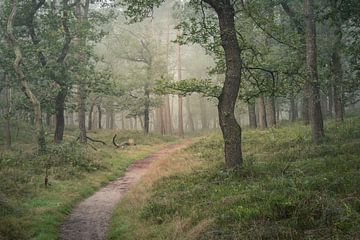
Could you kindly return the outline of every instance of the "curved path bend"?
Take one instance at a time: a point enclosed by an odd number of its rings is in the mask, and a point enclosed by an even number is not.
[[[174,152],[185,147],[185,144],[173,144],[175,145],[170,145],[159,151],[141,160],[137,160],[131,164],[123,176],[105,186],[88,198],[78,204],[67,218],[60,228],[60,232],[59,236],[60,240],[105,240],[113,211],[118,203],[129,189],[133,187],[148,170],[150,163],[161,157],[172,154]]]

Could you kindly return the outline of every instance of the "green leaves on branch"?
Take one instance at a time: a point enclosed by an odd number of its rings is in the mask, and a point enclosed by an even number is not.
[[[131,22],[137,22],[141,21],[146,18],[152,16],[153,11],[155,7],[159,7],[164,1],[165,0],[121,0],[119,4],[125,7],[126,7],[125,14],[126,16],[130,18]]]
[[[210,80],[196,79],[188,79],[175,82],[170,82],[163,79],[158,81],[154,90],[155,93],[164,95],[169,94],[184,96],[189,95],[193,93],[198,93],[204,96],[209,97],[213,97],[217,98],[221,95],[222,85],[215,85]]]

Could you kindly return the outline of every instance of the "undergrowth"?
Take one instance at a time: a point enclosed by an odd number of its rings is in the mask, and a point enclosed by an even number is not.
[[[146,136],[140,132],[99,130],[88,133],[92,138],[104,141],[106,145],[98,143],[88,142],[94,147],[80,145],[76,140],[77,132],[66,131],[64,144],[55,145],[51,143],[51,135],[46,136],[49,142],[46,154],[38,155],[30,133],[25,135],[23,129],[19,131],[19,136],[14,136],[15,143],[11,150],[0,150],[0,239],[18,240],[27,239],[57,239],[59,225],[77,202],[87,196],[106,183],[120,176],[132,161],[140,159],[161,148],[168,142],[175,141],[174,137],[163,137],[155,134]],[[131,138],[135,140],[137,146],[117,150],[112,144],[112,137],[117,132],[119,141]],[[47,174],[49,179],[49,186],[45,186],[44,179]],[[93,147],[97,148],[96,152]]]
[[[321,145],[312,145],[309,128],[300,124],[263,131],[245,131],[243,140],[244,158],[243,167],[237,172],[224,170],[223,161],[223,143],[221,137],[217,134],[203,138],[186,150],[184,154],[192,154],[195,161],[202,162],[202,168],[194,170],[191,174],[177,174],[163,178],[155,184],[154,188],[145,190],[151,192],[148,198],[142,205],[134,206],[131,218],[125,208],[120,207],[114,216],[114,222],[109,239],[314,239],[359,239],[360,233],[360,117],[353,117],[340,124],[329,121],[326,125],[326,138]],[[142,226],[140,229],[128,226]],[[131,197],[124,202],[132,201]],[[179,161],[179,159],[173,159],[169,161]]]

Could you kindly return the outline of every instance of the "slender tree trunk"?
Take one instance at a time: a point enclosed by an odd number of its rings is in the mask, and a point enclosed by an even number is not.
[[[260,129],[264,129],[267,128],[267,117],[265,104],[265,100],[263,96],[260,96],[258,99],[258,121],[259,127]]]
[[[124,114],[122,111],[121,116],[121,129],[124,130],[125,128],[125,123]]]
[[[79,142],[82,143],[86,143],[87,141],[86,122],[86,94],[85,85],[84,87],[81,83],[78,88],[78,120],[80,133],[79,138]]]
[[[335,118],[337,122],[342,122],[344,117],[343,109],[342,90],[342,81],[343,75],[342,71],[341,54],[340,55],[341,49],[342,32],[341,29],[341,22],[339,19],[335,24],[335,35],[336,39],[335,43],[333,47],[332,60],[331,70],[333,78],[333,88],[334,100]]]
[[[105,124],[105,128],[108,129],[110,129],[110,125],[111,111],[108,106],[106,109],[106,111]]]
[[[87,96],[86,87],[84,83],[80,82],[78,88],[78,118],[80,134],[79,138],[79,142],[82,143],[86,143],[87,141],[86,122],[86,102]],[[83,23],[87,21],[90,0],[85,0],[84,4],[81,0],[80,1],[76,3],[75,10],[75,15],[79,23]],[[74,40],[74,44],[79,47],[85,46],[86,44],[86,38],[79,36],[77,36]],[[80,50],[76,55],[76,57],[79,61],[83,61],[83,52],[82,54]]]
[[[184,135],[183,116],[183,97],[179,95],[178,98],[178,134],[183,137]],[[177,53],[177,65],[178,77],[178,81],[181,81],[182,79],[182,73],[181,54],[181,48],[180,44],[178,44]]]
[[[3,89],[4,95],[4,104],[5,102],[4,111],[4,125],[5,143],[5,147],[8,149],[10,149],[12,144],[11,127],[11,104],[10,106],[11,98],[11,89],[7,87]],[[6,83],[8,83],[9,82],[8,77],[6,74],[5,79]],[[1,90],[0,92],[1,94]]]
[[[140,121],[141,127],[144,131],[145,129],[144,123],[141,117],[139,119]]]
[[[294,94],[292,93],[290,97],[290,121],[295,122],[298,118],[298,108],[296,100]]]
[[[155,118],[154,125],[154,129],[156,132],[160,132],[161,134],[161,113],[160,108],[156,108],[154,111]]]
[[[97,105],[98,113],[98,120],[99,118],[98,124],[98,128],[101,129],[102,129],[102,113],[101,104],[99,104]]]
[[[328,114],[326,114],[330,117],[334,116],[333,115],[334,101],[333,86],[333,84],[331,84],[331,85],[328,89]]]
[[[327,96],[325,94],[321,93],[320,94],[320,100],[321,110],[323,114],[324,112],[323,119],[326,119],[326,116],[328,115],[324,114],[328,112]]]
[[[255,129],[257,128],[257,124],[256,113],[255,104],[253,103],[248,103],[248,108],[249,120],[249,124],[250,128]]]
[[[179,135],[183,137],[184,136],[184,132],[183,115],[183,98],[184,97],[180,96],[178,98],[178,129]]]
[[[239,168],[242,164],[243,160],[241,146],[241,129],[235,117],[234,112],[241,81],[241,71],[242,67],[241,52],[238,42],[235,25],[235,11],[232,3],[228,0],[217,1],[209,0],[204,0],[214,8],[218,16],[220,29],[221,43],[225,53],[226,70],[225,79],[221,95],[219,97],[218,109],[219,121],[224,140],[225,164],[227,168]]]
[[[195,127],[192,114],[191,109],[190,97],[187,97],[186,100],[186,106],[188,115],[188,119],[191,132],[195,132]]]
[[[16,75],[21,85],[21,89],[29,101],[32,106],[34,115],[36,134],[37,132],[37,140],[40,153],[44,153],[46,150],[45,132],[43,127],[42,114],[41,106],[39,101],[30,88],[26,77],[21,65],[23,58],[21,49],[13,32],[13,27],[16,17],[18,5],[18,0],[12,0],[12,6],[11,11],[7,21],[7,32],[6,36],[9,44],[12,47],[15,54],[15,59],[13,65]]]
[[[172,122],[170,106],[170,99],[169,95],[166,95],[165,98],[165,116],[164,121],[165,119],[166,133],[168,134],[172,134],[173,129]]]
[[[90,107],[89,113],[88,116],[88,129],[89,131],[92,130],[93,120],[93,114],[95,103],[96,102],[93,102]]]
[[[161,132],[162,135],[165,135],[167,131],[165,119],[166,118],[165,114],[165,110],[164,106],[161,106],[159,109],[160,124]]]
[[[149,117],[150,113],[150,91],[148,86],[145,86],[145,97],[146,99],[144,107],[144,130],[147,135],[149,133],[149,129],[150,119]]]
[[[65,120],[64,116],[65,106],[65,101],[67,93],[65,89],[61,89],[58,93],[55,100],[55,115],[56,121],[55,126],[54,143],[57,144],[61,143],[63,139],[64,130],[65,126]]]
[[[274,95],[268,98],[267,111],[267,115],[268,125],[269,127],[273,127],[276,126],[276,109],[275,104],[276,104]]]
[[[201,120],[202,130],[204,130],[205,128],[205,130],[209,128],[209,126],[207,114],[208,114],[207,112],[207,108],[205,99],[202,97],[200,97],[200,110]]]
[[[51,121],[51,114],[50,113],[46,113],[45,120],[46,124],[49,128],[50,130],[52,126]]]
[[[313,142],[317,144],[321,142],[321,141],[324,136],[323,121],[321,109],[320,98],[320,93],[318,80],[317,65],[316,32],[316,27],[314,9],[314,0],[305,0],[305,4],[304,11],[305,9],[306,35],[306,60],[307,66],[308,76],[307,80],[305,84],[306,93],[308,97],[309,101],[309,109],[310,121],[312,132],[312,136]]]
[[[109,110],[109,129],[115,129],[115,113],[113,108],[111,105],[111,108]]]

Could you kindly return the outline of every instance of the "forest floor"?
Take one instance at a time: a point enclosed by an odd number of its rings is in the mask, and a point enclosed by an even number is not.
[[[178,152],[171,158],[160,160],[152,164],[138,185],[128,192],[115,211],[108,236],[109,240],[157,239],[208,240],[263,240],[313,239],[320,240],[341,239],[356,240],[360,238],[360,117],[346,118],[345,123],[336,123],[332,120],[326,121],[326,137],[321,145],[312,145],[309,127],[301,123],[289,124],[283,123],[280,127],[263,130],[244,130],[243,140],[244,164],[240,171],[224,171],[223,142],[220,133],[211,133],[194,141],[192,145]]]
[[[97,239],[93,235],[82,238],[76,232],[66,233],[65,228],[85,231],[90,234],[96,232],[103,240],[108,227],[107,240],[175,239],[202,240],[313,239],[321,240],[336,239],[360,240],[360,116],[346,118],[345,123],[326,122],[326,137],[320,145],[312,145],[309,127],[300,123],[291,124],[283,123],[278,127],[265,130],[245,130],[243,136],[244,165],[238,172],[224,170],[223,141],[220,132],[208,132],[185,141],[187,147],[175,152],[180,139],[152,134],[146,136],[140,132],[118,132],[120,142],[129,138],[134,138],[139,145],[119,150],[110,144],[114,131],[93,131],[88,134],[93,138],[104,140],[108,145],[94,144],[96,151],[91,147],[83,148],[76,142],[76,132],[67,131],[65,142],[59,146],[49,145],[48,154],[43,156],[34,154],[31,132],[19,131],[12,150],[0,152],[0,240],[20,240],[25,239],[46,240],[59,239],[59,228],[63,239]],[[97,215],[94,225],[74,225],[73,219],[79,216],[83,219]],[[51,185],[45,188],[43,179],[47,170]],[[169,145],[175,148],[163,152]],[[115,188],[120,191],[113,195]],[[160,151],[160,155],[151,155]],[[134,163],[138,159],[145,160]],[[128,179],[134,175],[136,179]]]
[[[122,176],[132,162],[146,157],[168,146],[180,142],[176,137],[164,136],[153,134],[145,135],[140,131],[93,130],[88,133],[91,138],[105,141],[106,145],[89,142],[93,147],[80,145],[76,140],[78,133],[77,129],[66,129],[64,144],[52,145],[52,131],[47,132],[48,152],[44,155],[38,155],[35,149],[31,127],[21,123],[14,124],[13,133],[13,147],[9,150],[0,149],[0,240],[48,240],[57,239],[60,227],[72,210],[81,200],[85,199],[102,187]],[[118,136],[118,142],[122,142],[128,139],[134,139],[137,145],[117,150],[112,144],[112,138],[116,132]],[[44,187],[44,178],[47,172],[49,176],[49,187]],[[0,147],[3,140],[0,131]]]
[[[128,190],[132,188],[148,170],[151,163],[161,158],[167,158],[176,151],[185,147],[185,144],[168,145],[168,146],[146,158],[133,162],[126,171],[123,177],[121,177],[102,188],[93,195],[81,202],[77,205],[61,227],[60,232],[60,239],[65,240],[102,240],[106,239],[106,235],[114,208]]]

